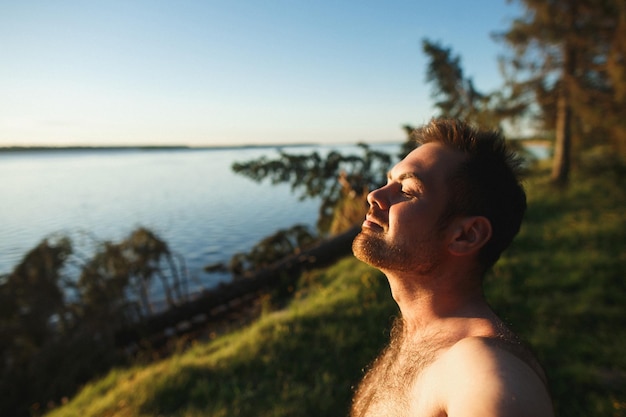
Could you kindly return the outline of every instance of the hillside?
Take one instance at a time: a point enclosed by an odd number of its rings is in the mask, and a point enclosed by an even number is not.
[[[285,308],[273,309],[268,298],[266,312],[254,323],[229,334],[197,341],[164,360],[127,369],[114,370],[101,380],[91,383],[65,405],[53,411],[49,416],[343,416],[347,414],[353,386],[362,377],[362,370],[385,343],[390,322],[397,310],[391,299],[384,275],[348,256],[329,268],[305,273],[300,278],[291,300]],[[626,193],[622,183],[623,169],[602,175],[581,175],[574,179],[569,190],[561,191],[550,188],[545,173],[532,178],[528,184],[530,206],[525,225],[513,245],[486,279],[486,294],[493,307],[526,340],[533,346],[549,377],[557,412],[564,416],[626,416],[626,307]]]

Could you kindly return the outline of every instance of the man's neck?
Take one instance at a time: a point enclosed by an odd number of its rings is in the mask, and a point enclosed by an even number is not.
[[[434,329],[457,334],[459,338],[471,336],[488,336],[492,331],[495,323],[499,320],[487,304],[484,298],[479,278],[464,277],[460,279],[456,276],[422,277],[402,276],[397,274],[387,273],[393,297],[401,310],[406,332],[418,334]]]

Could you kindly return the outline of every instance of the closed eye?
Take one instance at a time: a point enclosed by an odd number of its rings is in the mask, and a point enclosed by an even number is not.
[[[409,189],[402,188],[400,191],[403,195],[409,198],[417,198],[417,193]]]
[[[390,170],[388,174],[388,184],[394,182],[398,183],[400,187],[400,193],[405,196],[409,198],[416,198],[422,193],[423,189],[423,183],[420,177],[417,173],[413,172],[405,172],[401,174],[395,179],[393,177]]]

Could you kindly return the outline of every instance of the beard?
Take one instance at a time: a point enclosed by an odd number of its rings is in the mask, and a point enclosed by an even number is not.
[[[384,272],[387,271],[406,272],[415,273],[419,275],[426,275],[431,273],[441,265],[443,261],[443,257],[442,252],[437,250],[437,245],[440,241],[435,238],[429,238],[419,241],[411,242],[411,244],[398,244],[387,241],[382,233],[367,232],[361,231],[354,240],[352,246],[353,252],[356,258]]]

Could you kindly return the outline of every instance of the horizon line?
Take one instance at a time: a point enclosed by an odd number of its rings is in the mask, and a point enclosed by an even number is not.
[[[159,145],[145,145],[141,144],[121,145],[0,145],[0,152],[35,151],[51,151],[94,150],[191,150],[214,149],[233,149],[256,148],[304,147],[313,146],[350,146],[366,142],[360,141],[352,143],[319,143],[311,142],[254,144],[227,144],[205,145],[187,145],[183,144]],[[393,141],[381,141],[379,142],[371,142],[367,144],[388,144],[392,145],[402,143]]]

